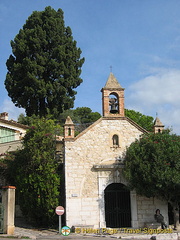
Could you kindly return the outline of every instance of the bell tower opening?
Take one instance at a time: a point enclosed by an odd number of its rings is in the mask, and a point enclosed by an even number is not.
[[[102,93],[102,105],[103,117],[124,117],[124,88],[121,87],[121,86],[115,77],[111,72],[104,88],[103,87],[101,91]]]
[[[119,107],[118,98],[116,94],[111,93],[109,96],[109,112],[113,114],[120,112],[119,111]]]

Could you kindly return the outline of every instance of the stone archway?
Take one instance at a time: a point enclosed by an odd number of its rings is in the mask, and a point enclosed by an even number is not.
[[[105,215],[106,227],[116,228],[125,227],[131,227],[131,209],[130,192],[126,187],[124,184],[118,183],[112,183],[106,187],[104,191],[105,209]]]

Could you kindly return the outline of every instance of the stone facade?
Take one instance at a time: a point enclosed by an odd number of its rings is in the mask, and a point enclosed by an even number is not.
[[[126,181],[123,177],[121,172],[123,157],[127,147],[144,132],[142,130],[138,129],[125,118],[117,118],[113,119],[107,118],[102,118],[87,129],[75,138],[65,142],[65,172],[66,194],[66,224],[69,226],[88,226],[96,228],[102,227],[106,227],[104,203],[104,191],[107,186],[112,183],[122,183],[126,185]],[[145,222],[150,222],[155,220],[153,218],[156,208],[163,209],[163,214],[167,213],[167,204],[153,199],[149,199],[136,196],[136,193],[132,191],[130,194],[131,200],[131,226],[135,228],[139,227],[143,227]],[[119,146],[113,146],[113,142],[112,138],[115,133],[119,138]]]
[[[66,202],[65,206],[66,212],[66,226],[79,226],[97,228],[103,228],[107,227],[106,217],[107,213],[107,209],[105,209],[105,194],[107,187],[115,183],[121,184],[123,186],[128,185],[122,174],[123,161],[126,149],[130,144],[141,136],[146,131],[128,118],[124,117],[124,90],[118,83],[113,74],[111,74],[105,86],[102,91],[103,110],[103,117],[90,126],[74,138],[74,126],[70,118],[68,119],[65,125],[64,147],[65,167],[65,190]],[[145,223],[154,222],[154,215],[156,208],[160,208],[165,217],[165,220],[168,221],[167,212],[167,203],[154,199],[137,196],[135,191],[129,192],[130,200],[130,210],[131,218],[129,226],[134,228],[143,227]],[[113,93],[117,99],[118,105],[116,114],[112,114],[108,105],[109,101],[106,99]]]

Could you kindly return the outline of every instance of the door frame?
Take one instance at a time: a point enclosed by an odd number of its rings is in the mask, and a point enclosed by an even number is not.
[[[127,181],[124,179],[119,170],[115,171],[112,175],[112,169],[103,169],[103,172],[101,168],[99,169],[102,171],[98,171],[98,192],[99,212],[99,228],[106,228],[105,215],[105,208],[104,191],[107,186],[112,183],[121,183],[125,185],[127,185]],[[137,212],[137,196],[135,191],[133,190],[134,191],[130,191],[131,211],[131,224],[132,228],[138,228],[139,226]]]

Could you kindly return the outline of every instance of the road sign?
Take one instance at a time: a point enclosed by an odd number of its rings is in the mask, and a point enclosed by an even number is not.
[[[59,234],[61,231],[61,225],[62,227],[61,220],[61,215],[65,214],[64,213],[64,208],[62,206],[58,206],[58,208],[57,206],[55,211],[58,216],[59,214]]]
[[[58,206],[58,208],[57,206],[55,211],[57,215],[63,215],[64,213],[64,208],[62,206]]]

